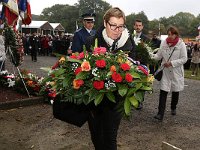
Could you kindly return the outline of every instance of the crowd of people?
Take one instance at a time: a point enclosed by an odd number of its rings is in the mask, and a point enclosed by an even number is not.
[[[53,35],[53,36],[49,34],[47,35],[40,35],[35,32],[31,34],[24,34],[24,32],[22,36],[24,51],[25,55],[31,55],[32,59],[32,61],[37,61],[37,55],[42,56],[49,56],[53,54],[53,53],[57,53],[65,55],[67,55],[67,50],[69,49],[71,42],[71,37],[68,35],[63,34],[59,35]]]

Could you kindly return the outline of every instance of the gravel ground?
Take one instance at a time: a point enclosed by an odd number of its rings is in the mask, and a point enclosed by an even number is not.
[[[200,81],[191,80],[185,79],[185,90],[180,93],[180,100],[177,109],[177,116],[170,116],[170,103],[171,93],[168,97],[166,113],[163,122],[159,122],[152,117],[157,113],[159,86],[157,81],[154,82],[154,92],[151,94],[146,94],[144,104],[144,108],[140,111],[133,109],[130,120],[123,119],[121,123],[118,135],[118,150],[161,150],[162,141],[165,141],[184,150],[199,150],[200,144],[200,93]],[[51,106],[43,104],[45,105],[38,105],[8,110],[0,111],[0,150],[26,150],[30,149],[37,150],[94,150],[93,146],[91,142],[87,122],[83,127],[79,128],[69,124],[60,121],[53,118]],[[37,62],[28,62],[31,60],[29,56],[26,56],[23,66],[38,73],[38,72],[45,76],[45,73],[40,71],[38,68],[42,66],[44,67],[51,66],[56,61],[56,57],[39,57]]]

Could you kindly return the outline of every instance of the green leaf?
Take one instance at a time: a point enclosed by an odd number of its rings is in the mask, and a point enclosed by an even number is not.
[[[89,95],[89,102],[93,101],[94,100],[95,100],[97,94],[98,96],[98,91],[94,89],[90,90],[90,91],[88,95]],[[88,92],[88,91],[87,90],[87,92]],[[87,93],[86,92],[86,94],[87,94]]]
[[[63,83],[63,87],[67,87],[69,84],[71,80],[71,78],[70,77],[66,77],[65,79],[64,77]]]
[[[65,71],[65,69],[61,68],[57,70],[54,72],[55,77],[56,76],[59,76],[63,74]]]
[[[119,87],[118,91],[119,93],[122,97],[125,96],[128,90],[128,86],[123,84],[121,85],[122,84],[118,84],[118,89]]]
[[[131,72],[130,74],[134,77],[132,78],[140,78],[140,75],[139,74],[135,72]]]
[[[142,102],[144,97],[144,91],[139,91],[137,92],[136,92],[134,96],[135,96],[136,99],[140,102]]]
[[[128,98],[131,104],[136,108],[137,108],[139,103],[137,99],[136,100],[135,96],[132,96]]]
[[[148,86],[143,86],[143,87],[139,89],[147,91],[152,91],[152,88]]]
[[[96,95],[94,103],[95,103],[95,107],[96,106],[101,103],[102,99],[103,101],[104,93],[98,93],[98,95]]]
[[[131,105],[130,101],[126,98],[124,103],[124,107],[125,113],[128,117],[129,116],[131,111]]]
[[[88,76],[88,72],[82,71],[84,72],[80,72],[80,73],[76,75],[76,79],[82,79],[83,80],[87,78]]]
[[[135,87],[136,87],[136,91],[142,87],[142,83],[137,83]]]
[[[107,98],[112,102],[116,103],[114,94],[111,92],[107,92],[109,93],[106,93]]]
[[[81,64],[83,62],[80,60],[76,59],[68,58],[67,61],[72,62],[76,62]]]

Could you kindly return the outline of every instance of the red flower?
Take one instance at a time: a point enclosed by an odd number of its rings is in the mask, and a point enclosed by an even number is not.
[[[130,70],[130,66],[126,63],[122,63],[120,66],[122,70],[126,71]]]
[[[105,60],[101,59],[103,60],[97,60],[96,62],[96,66],[99,68],[103,68],[107,65],[106,64]]]
[[[84,57],[84,52],[81,52],[78,56],[77,58],[79,59],[83,59]]]
[[[59,62],[55,62],[57,63],[52,67],[52,69],[56,69],[59,65]]]
[[[75,71],[75,75],[79,74],[82,70],[81,66],[80,68],[79,66]]]
[[[84,81],[80,79],[74,79],[73,82],[73,88],[75,89],[79,89],[84,83]]]
[[[48,93],[48,96],[52,98],[55,98],[56,96],[56,91],[51,91],[53,92]]]
[[[116,72],[115,71],[112,75],[112,79],[116,82],[118,83],[122,82],[123,79],[121,75]]]
[[[148,70],[147,70],[142,66],[138,66],[138,70],[141,70],[147,77],[149,73],[148,74]]]
[[[94,81],[93,83],[93,87],[98,90],[100,90],[104,88],[104,81]]]
[[[106,52],[106,48],[104,47],[97,47],[96,49],[95,47],[93,54],[105,54]]]
[[[131,74],[127,73],[126,72],[125,79],[127,82],[132,82],[133,80],[133,78]]]
[[[71,55],[70,58],[75,59],[77,59],[77,56],[75,55]]]

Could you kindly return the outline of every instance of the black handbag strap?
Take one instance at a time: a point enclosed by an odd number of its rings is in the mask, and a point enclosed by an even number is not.
[[[167,61],[167,63],[170,59],[176,47],[174,47],[174,48]]]
[[[176,47],[174,47],[174,48],[167,61],[167,63],[170,59]],[[161,70],[165,69],[164,68],[164,65],[163,68]]]

